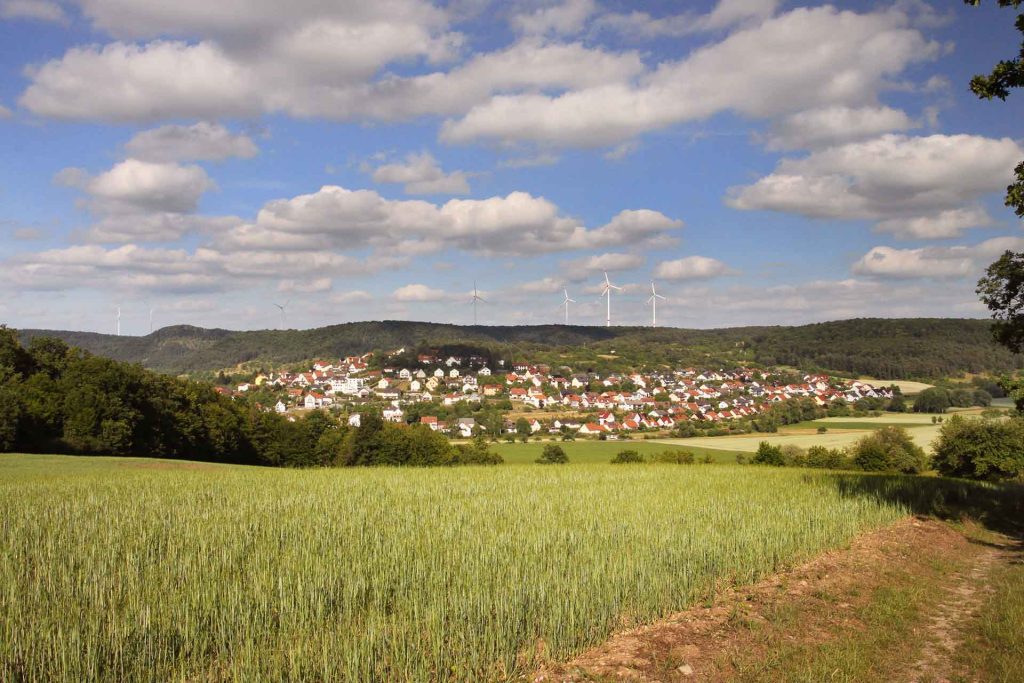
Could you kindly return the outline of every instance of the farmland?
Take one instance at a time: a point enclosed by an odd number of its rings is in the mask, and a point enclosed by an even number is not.
[[[647,621],[705,598],[721,583],[745,583],[902,517],[909,509],[870,485],[887,479],[737,466],[519,467],[445,469],[283,470],[141,459],[3,455],[0,466],[0,679],[53,681],[214,680],[514,680],[548,658],[562,659],[602,640],[624,625]]]

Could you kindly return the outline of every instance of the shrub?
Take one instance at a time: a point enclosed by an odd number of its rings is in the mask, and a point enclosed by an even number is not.
[[[643,456],[635,450],[622,450],[611,461],[612,464],[641,463],[644,462]]]
[[[817,431],[818,434],[824,434],[828,431],[827,427],[822,425],[818,427],[816,431]]]
[[[782,449],[778,446],[774,446],[766,441],[761,441],[758,448],[752,460],[753,464],[763,464],[775,466],[785,466],[785,461],[782,453]]]
[[[657,463],[680,464],[693,464],[695,460],[694,454],[687,450],[666,450],[650,457],[650,461]]]
[[[564,464],[569,462],[568,457],[562,447],[552,443],[545,445],[541,456],[535,462],[539,464]]]
[[[806,462],[806,454],[804,450],[795,444],[788,444],[781,447],[781,452],[784,464],[788,466],[803,467]]]
[[[853,447],[853,460],[861,468],[868,471],[887,471],[913,474],[923,472],[927,465],[927,457],[923,449],[914,443],[908,432],[900,427],[892,426],[877,430],[873,433],[862,438]]]
[[[816,445],[808,448],[806,456],[806,466],[813,468],[840,469],[848,469],[851,464],[850,460],[838,449],[829,449],[823,446]]]
[[[987,480],[1024,479],[1024,419],[1017,418],[1006,421],[976,420],[954,416],[943,424],[934,449],[933,465],[942,475]]]

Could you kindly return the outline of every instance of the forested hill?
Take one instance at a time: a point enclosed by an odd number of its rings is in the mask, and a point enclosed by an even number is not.
[[[562,326],[463,326],[401,321],[358,322],[305,330],[234,331],[183,326],[168,327],[142,337],[48,330],[21,330],[23,342],[37,336],[52,336],[102,356],[135,363],[166,372],[189,373],[215,371],[254,361],[269,365],[288,364],[321,357],[332,358],[374,351],[464,345],[485,349],[511,359],[571,366],[576,369],[641,366],[659,364],[709,365],[749,362],[790,365],[804,369],[876,376],[883,379],[912,378],[928,379],[971,372],[1002,372],[1024,366],[1024,357],[1014,356],[991,340],[988,321],[965,319],[858,319],[799,326],[774,326],[695,330],[664,328]]]

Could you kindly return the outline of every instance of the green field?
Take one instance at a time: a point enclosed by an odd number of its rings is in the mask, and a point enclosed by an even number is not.
[[[591,464],[608,463],[619,452],[625,450],[635,450],[644,455],[660,453],[666,451],[686,450],[692,452],[698,461],[708,454],[717,463],[735,463],[735,455],[741,453],[741,449],[731,449],[704,448],[688,445],[669,444],[650,440],[622,440],[610,441],[582,440],[567,442],[558,441],[554,442],[503,443],[491,445],[491,449],[502,455],[507,464],[532,464],[541,454],[544,447],[550,443],[555,443],[564,449],[571,464]]]
[[[745,583],[908,514],[889,487],[935,486],[936,479],[886,478],[746,466],[538,466],[417,469],[279,470],[136,459],[4,455],[0,457],[0,680],[81,681],[221,680],[366,681],[479,681],[516,679],[546,657],[565,658],[627,624],[651,620],[700,600],[723,582]]]
[[[833,448],[844,448],[851,445],[877,427],[873,426],[865,430],[842,430],[832,431],[822,434],[811,433],[805,434],[779,434],[763,433],[734,436],[708,437],[699,437],[683,439],[663,439],[660,443],[690,448],[720,449],[733,453],[737,451],[749,453],[757,451],[759,445],[763,440],[777,446],[794,445],[804,448],[817,445]],[[929,453],[931,449],[931,444],[938,435],[941,425],[927,425],[915,426],[907,430],[914,441]]]

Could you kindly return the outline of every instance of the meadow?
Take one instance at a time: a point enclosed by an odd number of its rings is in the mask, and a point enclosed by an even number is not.
[[[515,681],[547,658],[564,659],[629,624],[648,621],[702,600],[725,584],[746,583],[906,515],[910,507],[860,482],[884,482],[883,478],[735,465],[542,466],[405,469],[288,470],[123,458],[5,455],[0,457],[0,681],[260,680],[421,681]],[[930,486],[935,479],[898,479]]]
[[[735,457],[742,449],[692,447],[688,444],[689,440],[680,440],[673,444],[669,444],[654,440],[618,440],[606,441],[582,439],[578,441],[532,441],[525,443],[502,443],[492,444],[490,448],[501,455],[507,464],[533,464],[541,454],[545,446],[554,443],[563,448],[569,459],[569,464],[599,464],[608,463],[622,450],[634,450],[643,455],[651,455],[669,451],[686,450],[694,454],[696,460],[700,461],[707,455],[716,463],[736,463]]]

